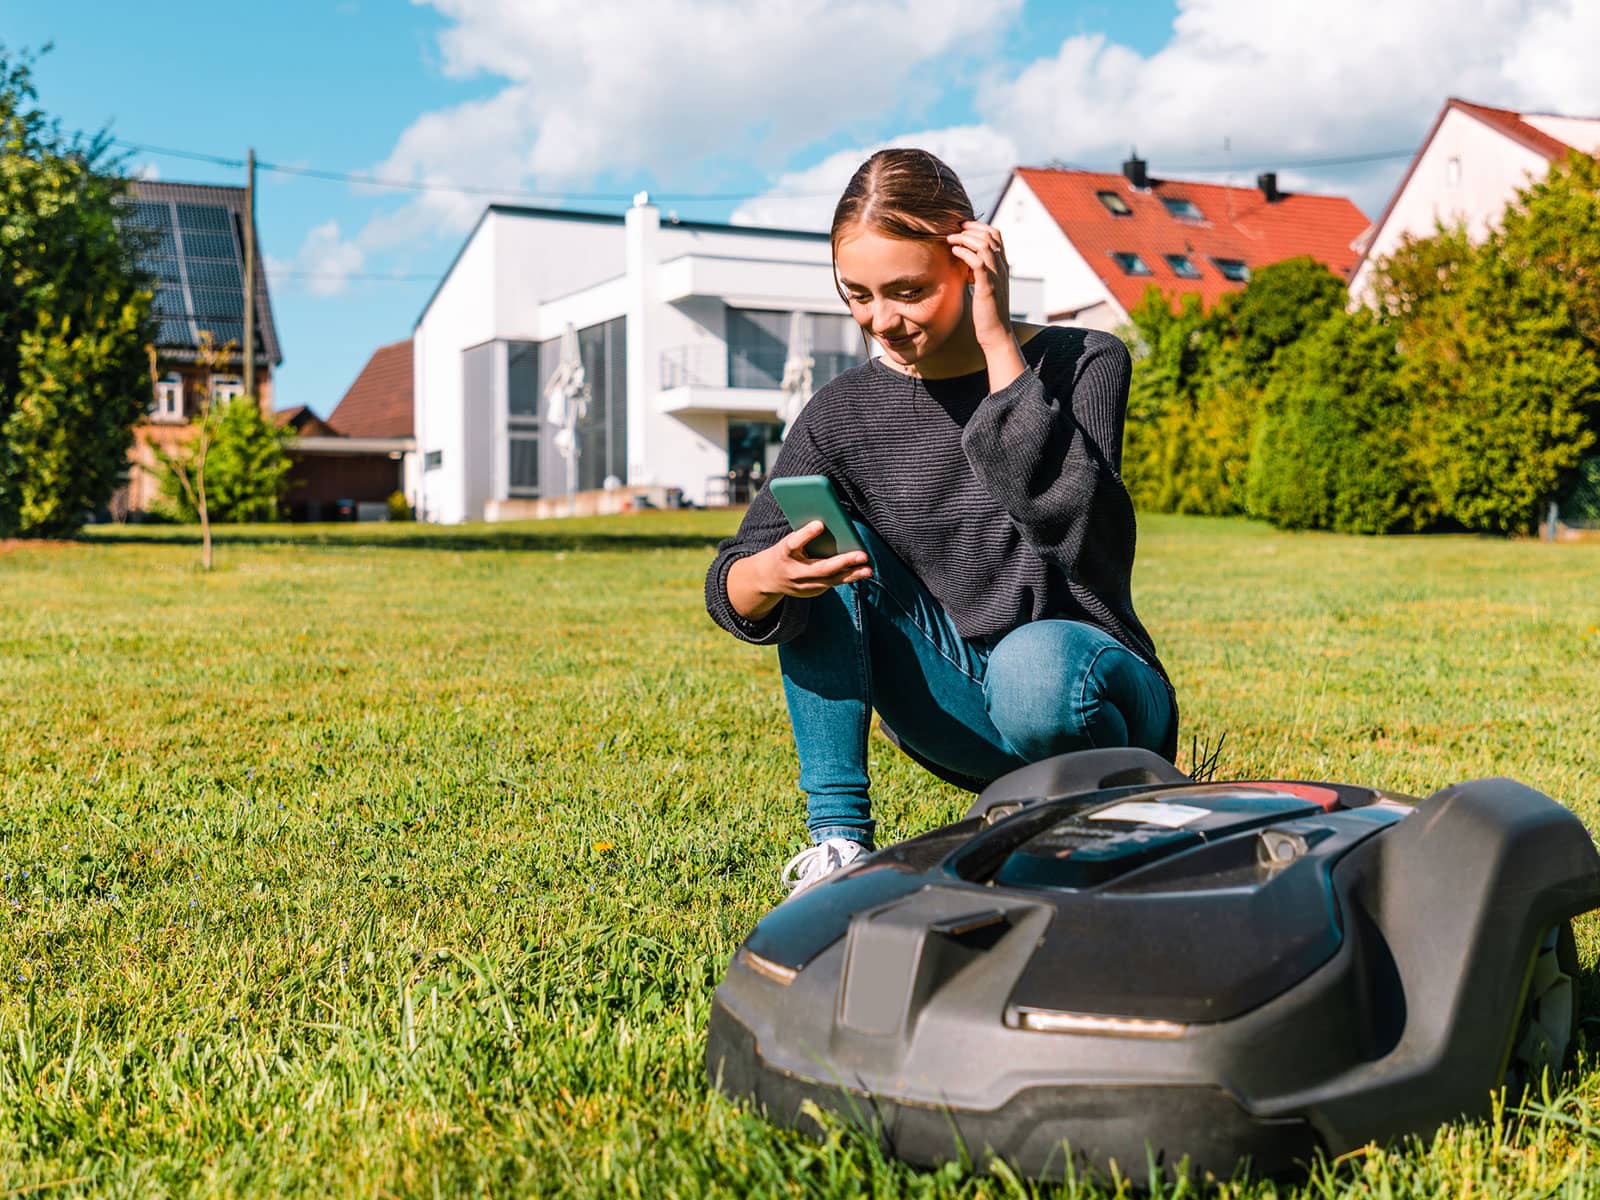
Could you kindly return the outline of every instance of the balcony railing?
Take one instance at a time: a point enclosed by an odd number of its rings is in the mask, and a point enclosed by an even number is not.
[[[687,386],[744,388],[777,391],[781,386],[787,354],[765,350],[729,349],[716,345],[690,345],[664,350],[660,358],[660,387],[664,390]],[[814,390],[864,360],[864,355],[852,352],[813,352],[812,386]]]
[[[702,344],[676,347],[663,351],[660,357],[660,387],[664,390],[690,386],[703,387],[727,387],[727,355],[723,346]]]

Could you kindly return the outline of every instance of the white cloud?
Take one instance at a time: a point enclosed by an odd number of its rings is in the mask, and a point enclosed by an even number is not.
[[[1076,35],[1018,72],[992,72],[979,90],[978,125],[924,131],[833,154],[816,165],[780,176],[769,193],[740,207],[733,220],[825,228],[835,199],[856,164],[881,145],[922,145],[945,157],[965,179],[994,166],[1057,161],[1112,170],[1135,146],[1158,176],[1168,163],[1186,178],[1250,183],[1256,172],[1301,160],[1406,152],[1385,161],[1309,169],[1279,168],[1280,187],[1348,193],[1372,217],[1381,211],[1429,121],[1450,95],[1509,107],[1600,114],[1600,72],[1593,70],[1593,48],[1600,45],[1600,5],[1589,0],[1407,0],[1349,0],[1339,5],[1278,0],[1182,0],[1171,39],[1162,49],[1146,56],[1097,34]],[[985,183],[969,185],[980,210]]]
[[[925,149],[947,162],[962,180],[980,218],[986,214],[1011,168],[1017,163],[1017,147],[1010,137],[984,125],[955,127],[903,135],[885,142],[834,153],[811,168],[782,174],[770,192],[742,204],[730,218],[735,223],[794,228],[829,229],[836,200],[861,162],[880,148],[914,146]]]
[[[330,220],[312,229],[307,235],[294,260],[293,267],[296,280],[303,283],[311,294],[325,297],[341,294],[348,288],[350,275],[361,270],[366,257],[360,246],[342,236],[338,222]]]
[[[1281,161],[1414,149],[1429,120],[1450,94],[1490,104],[1600,112],[1600,75],[1591,66],[1600,31],[1595,4],[1552,0],[1346,0],[1339,4],[1277,0],[1182,0],[1171,41],[1147,57],[1095,35],[1077,36],[1012,78],[992,77],[980,92],[979,113],[988,124],[1013,136],[1026,159],[1106,164],[1119,161],[1135,145],[1159,176],[1163,162],[1228,166],[1222,147],[1228,138],[1234,161],[1253,167]],[[1405,163],[1402,159],[1385,170],[1358,169],[1313,174],[1324,190],[1362,188],[1354,198],[1374,215]]]
[[[1010,165],[1056,161],[1110,168],[1135,145],[1156,172],[1250,182],[1257,170],[1277,167],[1285,187],[1346,193],[1375,217],[1432,117],[1448,95],[1514,107],[1600,115],[1600,74],[1590,64],[1600,37],[1600,2],[1578,0],[1181,0],[1168,44],[1146,55],[1098,34],[1075,35],[1021,67],[1000,64],[1001,37],[1022,32],[1021,0],[804,0],[752,7],[742,0],[418,0],[452,22],[440,37],[441,67],[451,76],[503,79],[495,94],[416,118],[373,174],[436,186],[375,217],[348,239],[331,222],[311,231],[295,265],[326,276],[307,285],[329,295],[371,259],[440,236],[460,236],[495,197],[524,201],[536,191],[582,191],[596,179],[637,177],[659,191],[715,192],[753,167],[777,173],[770,191],[739,206],[734,221],[825,229],[838,194],[859,161],[881,145],[922,145],[952,162],[983,212]],[[972,121],[879,140],[886,119],[911,128],[947,87],[980,79]],[[1327,169],[1295,168],[1295,160],[1362,155],[1403,150],[1399,159]],[[856,145],[807,163],[806,147]],[[467,182],[492,191],[450,191]]]
[[[876,0],[798,0],[780,5],[751,6],[742,0],[662,0],[638,5],[607,0],[419,0],[456,22],[440,38],[444,70],[455,77],[494,76],[509,81],[497,94],[416,118],[372,175],[435,186],[363,230],[356,240],[368,250],[388,248],[427,234],[461,233],[496,195],[525,202],[530,192],[575,190],[608,173],[648,176],[657,189],[716,190],[715,179],[734,177],[753,163],[779,167],[805,146],[852,125],[872,126],[887,112],[911,112],[936,100],[957,71],[982,63],[1021,5],[1021,0]],[[504,192],[454,192],[447,185],[467,183]]]

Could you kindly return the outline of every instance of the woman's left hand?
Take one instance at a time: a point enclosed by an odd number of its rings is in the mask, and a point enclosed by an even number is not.
[[[952,252],[971,268],[973,285],[972,318],[977,341],[986,353],[1014,343],[1009,306],[1008,268],[1000,232],[992,226],[978,221],[965,221],[961,232],[947,235]]]

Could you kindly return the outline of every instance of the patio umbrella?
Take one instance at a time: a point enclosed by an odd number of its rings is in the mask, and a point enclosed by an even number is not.
[[[788,344],[788,351],[781,388],[785,394],[783,413],[785,425],[781,435],[786,436],[811,394],[814,362],[812,355],[810,322],[806,313],[796,311],[791,317]]]
[[[552,442],[567,464],[567,493],[570,513],[575,507],[576,470],[579,453],[575,432],[576,426],[585,416],[590,395],[575,328],[570,322],[562,335],[561,355],[557,368],[546,386],[546,420],[557,429]]]

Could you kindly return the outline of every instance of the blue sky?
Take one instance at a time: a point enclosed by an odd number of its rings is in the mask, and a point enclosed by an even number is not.
[[[1276,164],[1291,187],[1347,193],[1375,216],[1446,95],[1539,110],[1600,113],[1600,86],[1582,48],[1600,43],[1600,5],[1553,0],[1415,0],[1398,8],[1388,0],[1130,0],[1090,3],[1038,0],[797,0],[772,7],[730,0],[282,0],[272,8],[169,0],[159,5],[0,0],[0,33],[9,51],[55,43],[35,68],[41,103],[69,128],[108,129],[128,142],[241,159],[249,146],[263,162],[424,182],[431,191],[377,189],[265,170],[259,174],[258,220],[284,355],[276,401],[328,413],[375,347],[404,337],[488,196],[447,191],[449,184],[548,194],[548,203],[611,211],[623,201],[569,197],[653,189],[688,218],[818,226],[854,163],[877,145],[896,139],[928,145],[960,170],[980,205],[1014,162],[1114,166],[1135,143],[1160,175],[1164,161],[1192,177],[1252,177],[1255,166]],[[128,164],[168,180],[241,183],[241,169],[141,151]],[[1387,155],[1344,167],[1294,166],[1320,157]]]

